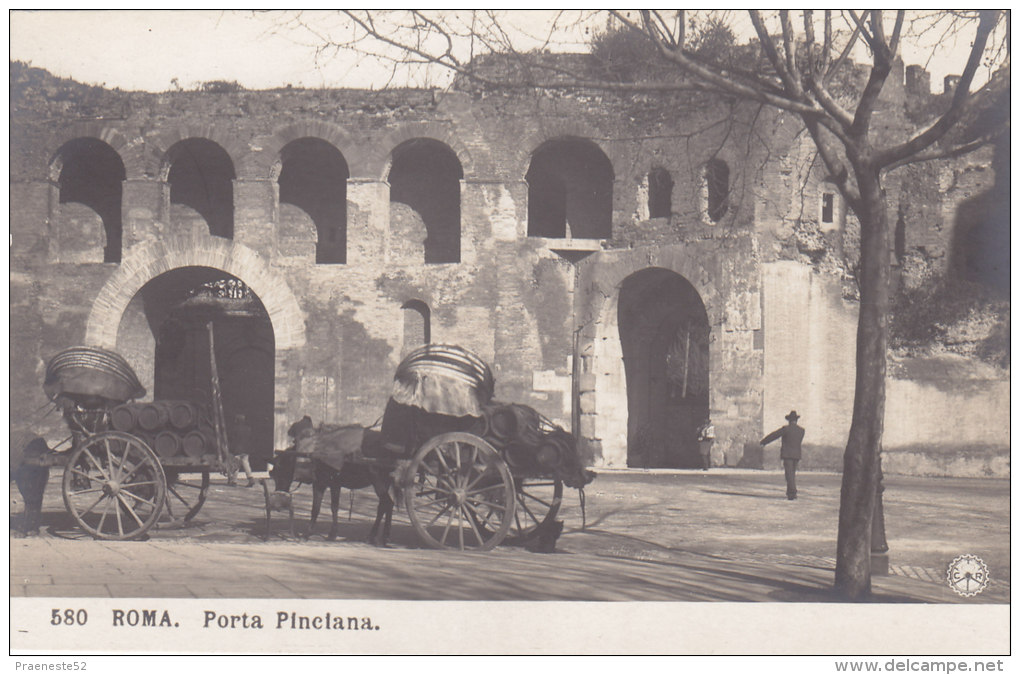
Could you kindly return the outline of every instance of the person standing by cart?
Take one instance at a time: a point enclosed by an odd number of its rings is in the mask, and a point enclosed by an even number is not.
[[[787,500],[794,500],[798,497],[795,477],[797,465],[802,455],[801,445],[805,430],[797,424],[799,417],[795,410],[789,413],[785,418],[788,422],[787,426],[782,427],[765,436],[759,443],[763,446],[777,439],[782,439],[781,444],[780,457],[784,466],[787,489]]]
[[[698,429],[697,436],[702,467],[703,472],[709,469],[711,461],[711,450],[715,436],[714,427],[708,417],[704,421]]]

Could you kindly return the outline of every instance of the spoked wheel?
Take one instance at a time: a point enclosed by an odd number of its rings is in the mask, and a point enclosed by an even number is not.
[[[158,519],[166,498],[166,477],[156,455],[142,440],[129,434],[118,432],[104,432],[86,439],[70,458],[64,472],[62,489],[65,506],[81,528],[96,538],[108,540],[126,540],[141,537]]]
[[[174,521],[181,520],[187,523],[199,512],[207,497],[210,481],[210,473],[206,471],[201,472],[201,478],[190,478],[182,479],[179,472],[166,470],[167,486],[166,508],[169,518]]]
[[[553,522],[558,514],[562,502],[563,484],[561,480],[526,478],[517,477],[515,481],[516,487],[516,508],[512,524],[507,537],[508,543],[521,543],[542,527]]]
[[[505,538],[513,523],[515,500],[513,479],[506,464],[495,449],[481,438],[470,433],[454,432],[432,438],[421,447],[413,458],[409,474],[414,482],[404,489],[405,504],[412,524],[423,542],[434,548],[469,550],[491,550]]]

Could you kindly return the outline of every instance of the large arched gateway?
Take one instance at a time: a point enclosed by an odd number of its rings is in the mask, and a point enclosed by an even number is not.
[[[709,322],[704,303],[693,286],[679,274],[663,268],[649,268],[635,273],[626,278],[621,286],[618,309],[618,319],[626,378],[628,410],[627,464],[633,467],[698,467],[697,428],[709,413]]]
[[[175,269],[153,278],[136,293],[124,312],[118,332],[117,347],[134,364],[156,400],[188,400],[209,406],[213,399],[213,353],[230,447],[233,452],[250,454],[254,466],[262,469],[274,450],[274,369],[275,341],[272,323],[261,301],[244,283],[232,275],[211,267],[190,266]]]
[[[199,241],[188,238],[169,239],[133,249],[117,272],[109,279],[92,306],[86,333],[86,344],[116,349],[134,366],[143,385],[157,398],[206,398],[210,373],[207,323],[214,322],[214,339],[229,434],[241,436],[246,452],[256,458],[268,456],[286,441],[286,429],[294,414],[289,397],[288,373],[305,341],[304,320],[294,296],[284,278],[271,270],[259,256],[240,244],[206,236]]]

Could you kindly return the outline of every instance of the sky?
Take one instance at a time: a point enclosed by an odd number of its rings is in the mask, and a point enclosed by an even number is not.
[[[10,16],[10,59],[29,62],[59,76],[73,78],[81,82],[131,90],[163,91],[173,88],[173,79],[182,88],[194,88],[198,83],[216,80],[233,80],[252,90],[285,86],[381,88],[390,83],[390,70],[384,65],[346,53],[338,57],[315,55],[317,43],[307,31],[288,29],[287,22],[294,12],[235,10],[113,10],[43,11],[13,11]],[[301,11],[303,20],[326,32],[340,22],[334,10]],[[517,12],[521,24],[543,26],[553,12]],[[448,84],[453,74],[438,68],[427,81],[420,80],[411,84],[442,86]],[[393,82],[397,87],[409,83]]]
[[[211,80],[237,81],[247,89],[262,89],[286,86],[376,88],[405,85],[409,82],[390,82],[389,70],[371,60],[346,54],[334,57],[317,57],[311,34],[286,29],[287,12],[234,10],[120,10],[34,11],[12,10],[10,17],[10,58],[47,69],[54,74],[87,83],[132,90],[164,91],[179,86],[187,89]],[[940,92],[942,76],[960,71],[967,43],[955,47],[947,42],[944,57],[932,59],[930,50],[920,54],[905,53],[905,62],[928,64],[935,90]],[[515,13],[515,20],[539,33],[547,25],[551,12],[520,12]],[[307,21],[326,30],[337,21],[335,13],[327,10],[303,13]],[[449,72],[442,72],[410,84],[439,87],[449,83]]]

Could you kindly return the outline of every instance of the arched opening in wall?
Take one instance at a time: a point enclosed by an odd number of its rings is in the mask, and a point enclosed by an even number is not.
[[[413,299],[404,303],[401,308],[403,312],[403,331],[402,354],[405,355],[414,349],[422,345],[431,343],[430,309],[427,304],[420,300]]]
[[[579,238],[606,239],[612,237],[612,198],[614,174],[611,162],[598,146],[589,140],[571,137],[549,140],[534,151],[526,178],[528,185],[528,236],[551,238]]]
[[[60,204],[77,203],[87,206],[101,218],[106,240],[103,258],[104,262],[120,262],[122,245],[122,186],[126,176],[125,168],[120,156],[110,145],[96,138],[87,137],[75,139],[64,144],[56,154],[62,165],[58,181]]]
[[[236,176],[231,158],[223,148],[213,141],[202,138],[188,138],[173,145],[168,152],[169,171],[167,177],[172,222],[176,225],[204,221],[210,235],[231,239],[233,235],[234,222],[233,181]]]
[[[633,467],[699,467],[700,463],[696,436],[697,428],[709,415],[709,324],[704,302],[689,281],[674,272],[660,268],[649,268],[630,275],[621,286],[618,308],[618,320],[626,380],[628,407],[628,442],[627,465]]]
[[[460,263],[461,245],[461,223],[460,182],[463,178],[463,169],[455,153],[444,143],[429,138],[417,138],[404,142],[393,151],[391,168],[389,172],[391,211],[391,235],[398,237],[405,236],[421,239],[414,232],[424,228],[424,262],[429,263]],[[397,203],[407,208],[394,208]]]
[[[671,214],[672,191],[674,183],[670,174],[667,170],[657,166],[648,175],[648,202],[649,218],[668,218]]]
[[[262,303],[241,280],[218,269],[198,266],[179,268],[155,277],[141,288],[124,313],[118,333],[118,348],[130,361],[140,363],[139,373],[143,380],[151,379],[154,400],[186,400],[197,404],[211,415],[213,399],[213,371],[211,351],[214,355],[230,452],[250,454],[254,468],[264,469],[273,452],[275,339],[272,324]],[[197,430],[211,452],[215,453],[211,426],[203,423]],[[184,448],[184,432],[179,440]]]
[[[726,162],[715,157],[707,163],[705,169],[705,184],[707,203],[707,215],[712,222],[717,222],[726,214],[729,204],[730,180],[730,170]]]
[[[288,143],[281,151],[282,167],[278,181],[281,210],[281,220],[296,219],[302,217],[283,205],[291,205],[298,208],[313,221],[317,235],[316,252],[316,264],[346,264],[347,214],[347,181],[349,177],[349,168],[343,156],[337,148],[322,139],[306,137]]]

